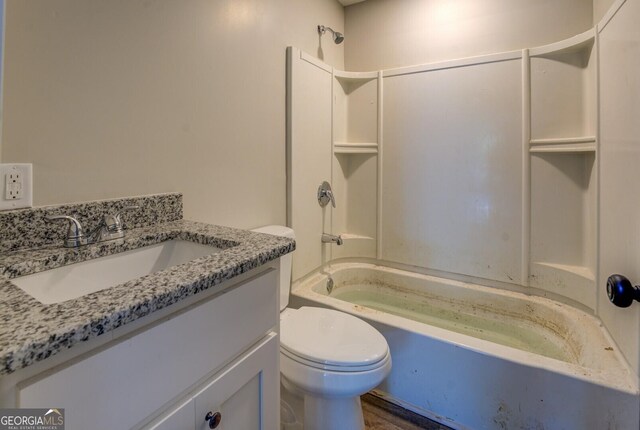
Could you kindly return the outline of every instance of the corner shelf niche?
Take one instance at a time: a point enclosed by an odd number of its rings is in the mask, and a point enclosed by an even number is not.
[[[340,72],[334,70],[334,88],[333,92],[334,112],[333,138],[335,142],[340,142],[344,145],[366,144],[377,143],[378,89],[377,72]]]
[[[332,181],[336,198],[336,207],[332,212],[332,229],[335,234],[340,234],[344,240],[343,246],[337,247],[332,247],[332,258],[359,257],[367,257],[374,258],[376,254],[377,210],[377,182],[378,166],[376,153],[361,153],[355,156],[351,153],[335,153]]]
[[[334,70],[333,101],[333,149],[332,184],[336,198],[336,207],[332,212],[332,230],[334,234],[340,234],[345,242],[339,247],[332,247],[332,258],[363,257],[375,258],[377,250],[377,215],[378,193],[377,187],[378,171],[378,103],[378,72],[346,72]]]
[[[529,285],[570,298],[591,308],[595,308],[597,208],[597,100],[596,35],[594,29],[563,41],[529,50],[530,128],[529,144],[531,185],[530,216]]]
[[[591,308],[595,308],[596,234],[596,172],[595,165],[596,155],[594,151],[533,153],[531,159],[531,237],[529,285],[559,294],[582,303]]]
[[[530,50],[531,128],[531,145],[556,143],[564,145],[569,149],[571,145],[584,143],[590,140],[595,144],[596,108],[596,71],[595,30],[590,30],[569,39]]]

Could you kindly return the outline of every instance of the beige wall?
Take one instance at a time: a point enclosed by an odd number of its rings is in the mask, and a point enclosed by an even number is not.
[[[285,47],[291,44],[317,56],[318,50],[317,23],[343,29],[344,12],[337,0],[29,0],[8,0],[7,5],[3,148],[2,162],[34,162],[34,204],[39,205],[170,191],[184,192],[186,218],[240,227],[249,227],[286,221],[285,152]],[[323,46],[324,61],[343,68],[343,45],[336,46],[325,38]]]
[[[592,27],[592,0],[369,0],[345,8],[345,58],[347,70],[365,71],[426,63],[519,49],[552,43],[582,32]]]

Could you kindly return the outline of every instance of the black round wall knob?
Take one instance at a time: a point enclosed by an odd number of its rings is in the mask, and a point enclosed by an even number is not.
[[[629,280],[624,275],[614,274],[609,277],[607,281],[607,293],[610,301],[616,306],[625,308],[630,306],[634,300],[640,301],[640,288],[633,286]]]
[[[208,422],[208,425],[210,429],[216,429],[219,425],[221,421],[221,413],[219,412],[212,413],[214,412],[210,411],[206,414],[205,421],[206,422]]]

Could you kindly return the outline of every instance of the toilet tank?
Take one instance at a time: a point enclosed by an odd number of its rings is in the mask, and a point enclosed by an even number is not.
[[[284,310],[287,306],[289,301],[289,296],[291,284],[292,256],[292,252],[281,257],[280,258],[280,311]],[[250,231],[286,237],[291,239],[295,239],[295,235],[293,229],[285,226],[274,225],[270,225],[251,230]]]

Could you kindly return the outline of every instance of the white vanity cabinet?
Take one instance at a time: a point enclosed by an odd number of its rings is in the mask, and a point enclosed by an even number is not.
[[[217,429],[274,430],[278,428],[279,401],[278,294],[278,270],[271,264],[230,281],[223,292],[201,299],[193,296],[189,305],[178,311],[167,312],[159,319],[122,334],[114,334],[114,339],[85,353],[16,383],[14,407],[65,408],[66,430],[157,429],[210,429],[205,419],[208,412],[222,414]]]

